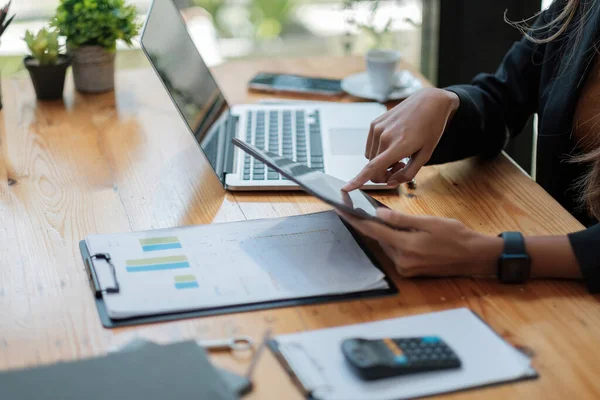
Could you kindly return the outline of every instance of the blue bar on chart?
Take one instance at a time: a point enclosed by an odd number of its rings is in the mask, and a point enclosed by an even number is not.
[[[194,275],[179,275],[181,276],[176,276],[174,277],[175,283],[175,288],[178,289],[186,289],[199,288],[199,285]]]
[[[190,265],[186,256],[171,256],[167,257],[162,257],[142,259],[132,260],[126,260],[126,270],[129,272],[146,272],[168,270],[190,268]]]
[[[140,244],[144,252],[158,251],[162,250],[177,249],[182,248],[181,244],[178,237],[160,237],[158,238],[153,238],[139,239]]]

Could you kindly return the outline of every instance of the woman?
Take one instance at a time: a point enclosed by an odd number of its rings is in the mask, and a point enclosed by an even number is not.
[[[365,154],[370,162],[344,189],[348,191],[356,189],[369,180],[395,185],[411,180],[423,165],[443,163],[476,155],[490,157],[498,154],[509,137],[520,132],[531,114],[538,113],[539,131],[537,157],[537,182],[589,228],[569,235],[524,237],[516,232],[494,237],[477,233],[455,220],[426,216],[410,216],[388,210],[379,210],[381,218],[391,225],[412,230],[404,231],[392,229],[381,224],[359,220],[346,216],[359,231],[378,240],[403,275],[498,275],[504,282],[524,282],[530,277],[583,278],[592,292],[600,292],[600,181],[600,60],[597,43],[600,38],[600,1],[557,0],[537,17],[536,22],[527,32],[519,25],[525,36],[509,50],[495,74],[479,74],[470,84],[420,91],[372,123]],[[512,265],[504,260],[511,252],[519,254],[517,263]],[[410,156],[411,160],[406,167],[398,161]]]

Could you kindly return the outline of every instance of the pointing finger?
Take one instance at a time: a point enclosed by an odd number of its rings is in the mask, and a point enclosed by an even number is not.
[[[346,184],[342,189],[345,191],[351,191],[359,188],[378,174],[387,171],[388,167],[399,160],[404,158],[405,156],[396,157],[389,149],[369,162],[356,177]]]

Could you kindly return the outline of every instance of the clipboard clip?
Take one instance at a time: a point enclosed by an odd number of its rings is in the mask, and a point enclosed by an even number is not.
[[[96,253],[98,254],[91,255],[89,259],[97,259],[104,260],[110,267],[113,277],[114,282],[114,286],[105,288],[102,288],[96,273],[94,265],[90,265],[91,281],[96,297],[101,297],[102,293],[120,293],[120,286],[117,277],[116,273],[116,269],[112,261],[110,254],[106,253]]]

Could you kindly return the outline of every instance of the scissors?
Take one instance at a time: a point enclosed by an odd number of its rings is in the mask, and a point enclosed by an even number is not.
[[[251,337],[244,335],[222,339],[204,340],[198,340],[197,343],[202,347],[208,350],[213,350],[218,351],[227,350],[236,352],[237,351],[245,351],[253,349],[254,345],[254,342]]]

